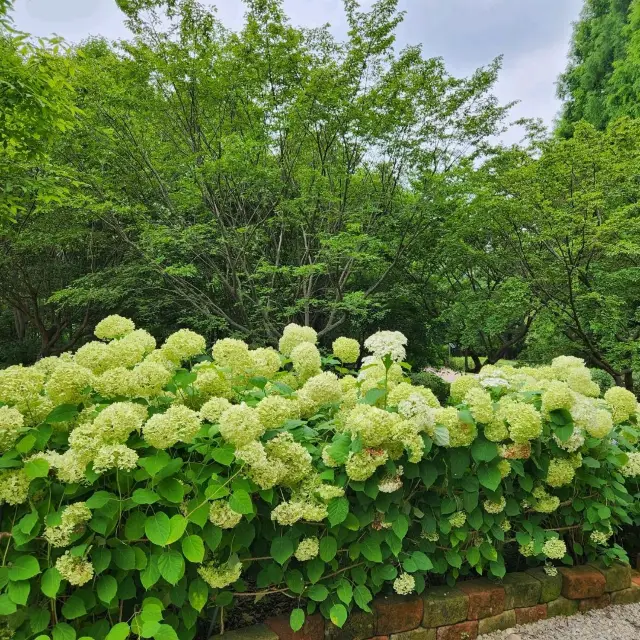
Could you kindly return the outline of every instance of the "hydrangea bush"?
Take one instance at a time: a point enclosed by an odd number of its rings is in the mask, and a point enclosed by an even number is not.
[[[291,626],[297,630],[316,609],[341,627],[354,607],[368,612],[374,595],[384,590],[405,594],[422,591],[429,582],[453,581],[475,574],[503,577],[508,548],[518,549],[523,564],[570,564],[602,557],[606,563],[626,556],[613,542],[618,527],[638,521],[638,403],[631,393],[615,386],[603,397],[581,360],[564,356],[541,368],[485,367],[480,376],[463,376],[452,383],[449,403],[444,407],[428,388],[410,383],[405,357],[406,338],[398,332],[380,332],[367,339],[363,358],[357,341],[338,337],[329,356],[321,354],[313,328],[288,325],[278,347],[250,349],[242,340],[222,339],[208,353],[204,338],[188,330],[177,331],[159,349],[154,338],[127,319],[111,315],[96,326],[96,340],[70,354],[0,371],[0,614],[5,634],[16,638],[122,640],[131,635],[162,640],[193,639],[200,619],[222,616],[238,599],[283,594],[292,598]]]

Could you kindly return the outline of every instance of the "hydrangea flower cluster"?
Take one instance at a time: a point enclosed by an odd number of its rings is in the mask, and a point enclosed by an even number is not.
[[[44,536],[51,545],[57,547],[64,547],[71,544],[72,537],[80,529],[84,529],[84,525],[91,519],[92,515],[91,511],[84,502],[79,502],[66,506],[61,515],[61,523],[58,525],[45,527]]]
[[[297,560],[302,561],[310,560],[318,556],[319,550],[319,541],[317,537],[309,537],[301,540],[294,554]]]
[[[629,450],[639,415],[636,398],[624,389],[612,389],[601,399],[584,361],[569,357],[556,358],[549,367],[485,367],[479,376],[461,376],[451,385],[451,398],[442,405],[430,389],[412,383],[403,365],[407,340],[399,332],[381,331],[364,341],[368,355],[359,370],[352,366],[361,358],[359,341],[342,337],[333,341],[331,359],[313,328],[287,325],[278,346],[254,349],[236,337],[217,340],[208,356],[204,338],[186,328],[170,336],[162,346],[128,319],[112,315],[96,327],[96,340],[67,355],[44,359],[32,367],[12,367],[0,372],[0,453],[9,464],[0,470],[0,504],[20,506],[19,535],[34,545],[44,537],[50,552],[37,555],[44,568],[45,556],[73,588],[87,583],[103,572],[104,550],[112,550],[111,532],[141,549],[186,536],[170,550],[184,548],[188,578],[205,589],[224,589],[241,579],[243,566],[260,561],[274,534],[291,542],[286,562],[306,562],[314,569],[328,524],[341,548],[331,563],[338,568],[353,553],[364,564],[362,542],[368,535],[411,556],[413,550],[435,556],[444,568],[447,549],[489,546],[497,552],[535,526],[534,542],[519,546],[522,556],[561,561],[567,554],[565,542],[551,528],[580,521],[571,499],[582,496],[586,472],[603,478],[605,465],[619,483],[640,479],[640,453]],[[591,551],[608,545],[619,522],[614,509],[597,509],[599,521],[591,522],[581,543]],[[392,584],[398,594],[411,594],[424,584],[411,559]],[[268,564],[262,564],[259,572],[247,572],[248,579],[267,580]],[[491,571],[485,547],[476,568]],[[158,567],[149,565],[143,580],[151,580]],[[403,557],[393,549],[384,562]],[[260,550],[251,547],[253,536],[259,537]],[[172,580],[172,568],[162,561],[163,569]],[[35,516],[39,527],[28,528]]]

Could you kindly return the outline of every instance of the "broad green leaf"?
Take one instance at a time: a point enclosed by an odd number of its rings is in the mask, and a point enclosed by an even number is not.
[[[27,580],[39,574],[40,572],[40,567],[36,557],[24,555],[13,560],[8,571],[8,576],[11,581],[16,581]]]
[[[49,464],[46,460],[40,459],[35,459],[26,462],[24,466],[24,470],[27,477],[32,480],[33,479],[43,477],[47,477],[49,472]]]
[[[170,502],[178,504],[182,502],[184,497],[184,485],[175,478],[164,478],[157,486],[158,493],[164,498]]]
[[[17,605],[12,601],[7,593],[2,593],[4,594],[0,594],[0,616],[7,616],[12,614],[17,611]]]
[[[114,625],[110,630],[106,636],[105,640],[125,640],[129,636],[130,632],[130,628],[128,624],[124,622],[121,622]]]
[[[161,546],[165,546],[170,538],[171,528],[170,520],[166,513],[160,511],[153,515],[148,517],[145,522],[145,532],[148,539],[154,544]]]
[[[168,582],[173,585],[177,584],[184,574],[185,568],[184,560],[182,554],[174,550],[166,550],[158,558],[158,566],[161,576]]]
[[[104,575],[97,580],[95,586],[98,597],[103,603],[108,604],[114,599],[117,593],[118,584],[115,578],[110,575]]]
[[[85,615],[87,612],[83,599],[76,595],[71,595],[64,603],[61,609],[63,615],[66,619],[73,620]]]
[[[333,624],[340,628],[343,626],[346,621],[348,616],[348,612],[343,604],[336,604],[331,607],[330,614],[330,618]]]
[[[175,542],[181,538],[185,531],[189,521],[185,517],[180,514],[176,514],[171,517],[170,522],[170,533],[166,544],[171,544]]]
[[[401,514],[392,522],[392,530],[399,539],[402,540],[404,539],[408,531],[409,527],[409,520],[405,515]]]
[[[270,552],[272,557],[281,565],[282,565],[293,555],[294,549],[293,543],[291,539],[286,537],[278,537],[273,540],[271,544],[271,548]]]
[[[137,504],[152,504],[160,500],[160,496],[154,491],[149,489],[136,489],[133,493],[131,497],[132,501]]]
[[[309,598],[317,602],[322,602],[327,598],[329,594],[328,589],[324,585],[320,584],[314,584],[308,589],[307,593]]]
[[[245,515],[253,513],[253,505],[251,497],[247,491],[242,490],[238,490],[233,492],[229,500],[229,507],[237,513]]]
[[[181,544],[183,553],[186,559],[194,563],[200,563],[203,561],[205,553],[205,549],[203,541],[201,537],[197,535],[191,535],[182,539]]]
[[[495,459],[498,455],[498,449],[496,444],[483,438],[477,438],[473,443],[471,447],[471,454],[473,458],[477,463],[484,462],[489,462]]]
[[[325,536],[320,540],[319,549],[319,555],[321,559],[325,562],[330,562],[336,556],[337,550],[337,544],[336,539],[331,536]]]
[[[373,597],[371,593],[367,587],[359,584],[355,587],[354,592],[354,600],[359,607],[367,613],[371,613],[371,610],[368,604],[372,601]]]
[[[338,597],[344,604],[349,605],[353,598],[353,589],[350,582],[347,580],[343,579],[338,586],[336,593],[337,593]]]
[[[335,498],[330,501],[327,507],[328,513],[328,521],[332,527],[344,522],[349,512],[349,503],[348,499],[344,497]]]
[[[188,598],[192,607],[200,613],[206,604],[209,597],[209,587],[201,578],[197,578],[189,582]]]
[[[500,472],[496,465],[490,465],[483,464],[478,467],[478,477],[481,485],[494,492],[499,486],[502,479]]]
[[[305,614],[303,610],[298,607],[291,612],[290,617],[290,623],[291,629],[295,632],[301,630],[304,625],[305,619]]]
[[[15,604],[23,606],[26,605],[31,586],[29,581],[25,580],[25,581],[10,582],[7,591],[10,598]]]
[[[382,555],[380,545],[377,541],[370,537],[363,539],[361,546],[361,550],[362,554],[367,560],[378,563],[382,562]]]
[[[62,579],[60,574],[56,568],[47,568],[41,578],[41,590],[43,594],[50,598],[55,598],[58,592]]]
[[[76,630],[67,623],[61,622],[56,624],[52,631],[53,640],[76,640]],[[120,640],[118,639],[111,638],[107,636],[108,640]]]

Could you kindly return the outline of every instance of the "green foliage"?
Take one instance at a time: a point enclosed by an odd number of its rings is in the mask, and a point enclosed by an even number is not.
[[[559,94],[565,102],[562,119],[559,125],[559,134],[566,136],[572,135],[575,125],[582,119],[603,130],[612,121],[625,115],[637,119],[640,115],[639,105],[640,69],[640,2],[636,0],[586,0],[581,18],[575,26],[570,61],[567,71],[560,77]]]
[[[104,339],[82,347],[75,355],[48,358],[31,367],[0,370],[0,503],[2,507],[0,550],[0,610],[15,640],[27,640],[37,633],[57,639],[123,640],[131,634],[157,639],[194,638],[215,610],[228,610],[244,597],[286,592],[299,602],[290,619],[293,630],[302,628],[306,615],[319,611],[340,628],[354,610],[370,611],[371,599],[380,592],[420,593],[430,581],[477,575],[504,576],[506,555],[514,544],[529,564],[625,559],[625,553],[612,539],[621,525],[639,525],[640,462],[637,402],[629,392],[616,387],[597,400],[588,371],[577,358],[557,358],[550,367],[505,369],[497,386],[491,364],[480,377],[457,382],[455,392],[463,398],[459,405],[442,407],[428,388],[408,382],[400,358],[406,341],[402,335],[382,332],[366,343],[374,353],[361,370],[330,372],[337,360],[326,357],[328,370],[321,372],[316,333],[308,328],[289,326],[279,344],[286,355],[251,349],[240,340],[218,340],[210,358],[200,335],[182,330],[156,349],[154,339],[125,319],[114,315],[99,324],[95,332]]]
[[[416,372],[411,374],[411,379],[413,384],[423,386],[431,390],[434,394],[441,404],[445,404],[449,396],[449,392],[450,384],[434,373],[426,372]]]

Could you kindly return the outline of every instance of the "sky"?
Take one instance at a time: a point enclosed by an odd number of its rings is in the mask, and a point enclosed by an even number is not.
[[[400,9],[406,12],[405,20],[398,30],[398,46],[421,43],[426,56],[443,57],[450,72],[456,75],[466,75],[500,55],[504,55],[503,67],[496,93],[501,102],[520,101],[512,112],[513,118],[541,118],[550,127],[560,108],[555,84],[559,75],[565,69],[574,20],[578,18],[584,0],[399,0]],[[15,0],[14,22],[21,30],[40,36],[56,34],[71,42],[78,42],[90,35],[101,35],[111,39],[126,38],[128,34],[123,17],[114,0]],[[337,37],[345,35],[346,27],[341,0],[284,0],[285,9],[295,25],[315,26],[330,23]],[[245,8],[241,0],[202,1],[208,4],[216,4],[220,18],[229,28],[238,28],[242,25]],[[366,7],[373,0],[361,0],[362,7]]]

